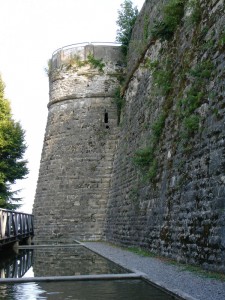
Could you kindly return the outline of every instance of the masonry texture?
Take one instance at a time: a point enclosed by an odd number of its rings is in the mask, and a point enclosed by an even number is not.
[[[105,220],[107,196],[110,183],[111,170],[118,132],[116,106],[113,100],[115,89],[118,85],[118,78],[121,73],[121,61],[120,48],[115,46],[91,45],[82,45],[60,50],[53,55],[50,71],[50,92],[49,111],[44,142],[33,212],[35,216],[35,236],[36,242],[62,241],[71,242],[75,239],[83,240],[90,239],[101,239]]]
[[[118,76],[121,72],[121,59],[117,48],[98,47],[93,45],[77,47],[75,54],[88,63],[83,65],[68,59],[75,56],[70,50],[60,51],[53,55],[50,79],[50,93],[49,112],[34,209],[36,240],[47,240],[70,241],[74,239],[96,239],[103,238],[118,244],[142,247],[161,255],[183,262],[200,265],[207,269],[225,272],[225,89],[225,27],[224,0],[179,1],[184,9],[177,25],[170,34],[169,38],[165,38],[165,27],[161,26],[165,20],[165,5],[178,2],[170,0],[147,0],[138,16],[132,35],[127,60],[126,77],[122,89],[124,104],[118,128],[116,107],[112,100],[112,94],[119,82]],[[87,56],[90,51],[98,59],[103,58],[105,65],[103,72],[93,67]],[[176,14],[177,10],[173,8],[168,12]],[[109,119],[106,125],[106,111]]]
[[[65,247],[61,248],[57,246],[58,247],[48,247],[40,249],[35,249],[33,255],[33,269],[35,277],[62,276],[88,275],[105,274],[116,274],[125,273],[126,271],[122,268],[118,266],[110,261],[105,259],[101,256],[89,250],[84,247],[74,246],[76,247]]]
[[[125,91],[125,106],[123,114],[120,139],[115,157],[107,217],[106,238],[111,241],[122,244],[140,246],[162,255],[184,262],[199,264],[206,268],[224,272],[225,268],[225,126],[225,79],[224,75],[225,59],[225,24],[224,1],[205,1],[197,1],[198,7],[186,1],[184,16],[170,41],[160,41],[151,34],[161,8],[161,18],[164,4],[172,1],[146,1],[134,28],[130,49],[128,64],[127,85]],[[198,19],[193,13],[199,13]]]

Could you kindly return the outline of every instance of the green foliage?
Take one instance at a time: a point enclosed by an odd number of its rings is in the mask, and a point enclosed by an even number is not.
[[[157,174],[158,164],[156,157],[156,155],[157,145],[159,141],[163,131],[165,125],[166,115],[165,113],[162,113],[159,117],[152,125],[152,133],[149,145],[144,148],[137,150],[133,158],[133,161],[135,165],[139,167],[145,172],[145,176],[144,177],[150,181],[153,182]]]
[[[47,75],[47,76],[51,76],[50,75],[52,71],[52,61],[50,58],[47,63],[47,67],[44,68],[44,70]]]
[[[145,67],[148,68],[150,69],[148,70],[155,71],[159,65],[159,62],[157,60],[153,61],[151,61],[148,57],[145,62]]]
[[[70,57],[69,61],[67,63],[67,68],[69,69],[73,67],[82,67],[86,65],[87,65],[87,61],[86,60],[82,61],[80,57],[80,55],[76,54],[75,54],[71,57]]]
[[[225,46],[225,30],[223,30],[220,34],[219,41],[219,45],[221,48]]]
[[[14,184],[17,179],[22,179],[29,172],[26,166],[27,162],[22,159],[26,148],[24,141],[24,132],[22,129],[20,124],[12,119],[11,111],[9,102],[4,97],[4,85],[0,77],[0,207],[3,208],[16,209],[20,205],[12,202],[17,201],[21,199],[13,197],[16,192],[12,192],[11,189],[10,184]]]
[[[147,250],[137,247],[128,247],[127,250],[138,255],[146,257],[156,257],[156,254],[153,253]]]
[[[125,103],[124,97],[121,96],[121,93],[120,88],[117,88],[114,94],[114,100],[116,104],[117,108],[118,122],[119,125],[120,123],[122,108],[124,107]]]
[[[199,116],[195,114],[193,114],[185,118],[183,122],[184,126],[185,134],[186,132],[187,136],[189,136],[199,129]]]
[[[96,59],[93,54],[89,53],[87,57],[87,61],[92,67],[97,69],[101,72],[102,72],[104,67],[105,67],[105,65],[102,61],[102,59]]]
[[[167,95],[170,91],[172,87],[172,71],[170,68],[166,68],[166,67],[164,68],[160,68],[154,71],[153,74],[154,83],[155,83],[161,95]]]
[[[148,60],[145,62],[145,66],[149,68],[152,72],[153,79],[153,83],[157,89],[157,92],[163,96],[165,96],[170,92],[172,87],[173,73],[171,66],[171,62],[169,61],[165,61],[167,62],[160,63],[157,61],[152,61]]]
[[[117,31],[116,41],[120,42],[122,45],[122,50],[125,55],[127,54],[128,48],[132,33],[132,30],[136,20],[138,14],[138,10],[136,6],[134,8],[131,0],[126,0],[121,4],[121,8],[122,9],[118,10],[118,17],[117,22],[116,22],[119,28]]]
[[[199,24],[199,21],[200,23],[202,17],[202,13],[201,9],[200,2],[199,0],[191,0],[188,4],[188,6],[191,11],[191,13],[189,17],[189,23],[192,24]]]
[[[152,127],[153,143],[155,144],[160,138],[164,128],[165,124],[166,114],[164,113],[162,113],[157,120],[153,123]]]
[[[147,147],[137,150],[134,156],[133,161],[136,165],[140,167],[145,168],[150,166],[154,159],[154,148],[151,146],[147,146]]]
[[[67,69],[69,69],[73,67],[78,67],[78,68],[88,65],[86,64],[92,65],[90,66],[97,69],[101,72],[102,72],[105,65],[102,60],[103,59],[96,59],[93,54],[89,53],[86,60],[81,60],[80,56],[76,54],[72,56],[69,60],[66,65],[67,65]]]
[[[213,73],[214,66],[212,62],[208,60],[204,60],[191,69],[186,73],[190,77],[191,83],[191,87],[187,91],[185,97],[178,102],[178,116],[182,122],[182,126],[183,130],[181,132],[181,136],[186,140],[195,132],[199,129],[200,118],[196,111],[200,106],[203,102],[205,98],[207,93],[206,86]]]
[[[158,163],[156,159],[154,159],[151,164],[148,171],[147,175],[147,179],[150,179],[148,180],[153,181],[155,178],[157,174]]]
[[[180,101],[178,105],[179,105],[179,112],[181,117],[189,116],[191,114],[199,107],[204,97],[204,93],[195,86],[192,86],[187,92],[187,94],[185,98],[181,100]]]
[[[197,79],[209,79],[211,76],[213,71],[214,65],[210,60],[206,60],[202,62],[201,62],[194,67],[194,68],[190,70],[190,75],[196,78]]]
[[[149,25],[149,18],[146,14],[144,17],[144,21],[143,34],[143,39],[144,43],[146,43],[149,37],[149,27],[148,29]]]
[[[151,29],[152,37],[155,39],[160,39],[161,41],[166,40],[170,40],[173,36],[184,15],[184,7],[186,0],[171,0],[164,6],[163,13],[163,17],[162,21],[158,21],[154,23],[152,30]]]

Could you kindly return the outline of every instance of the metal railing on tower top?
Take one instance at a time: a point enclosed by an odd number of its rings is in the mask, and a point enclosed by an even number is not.
[[[108,46],[106,45],[113,46],[121,46],[121,43],[113,42],[83,42],[81,43],[76,43],[67,45],[57,49],[52,53],[52,57],[57,53],[61,51],[67,50],[72,48],[83,47],[89,45],[104,45]]]
[[[68,62],[75,57],[80,59],[81,60],[86,60],[88,55],[88,54],[92,53],[94,55],[95,50],[100,47],[104,48],[111,47],[118,47],[122,45],[120,43],[112,42],[82,42],[84,43],[79,43],[67,45],[60,48],[59,48],[53,52],[51,60],[51,68],[53,69],[61,67],[64,64]]]

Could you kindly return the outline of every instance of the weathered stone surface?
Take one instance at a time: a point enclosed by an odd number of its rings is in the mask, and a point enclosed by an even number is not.
[[[86,60],[88,51],[96,53],[90,45],[83,50],[82,45],[74,51],[57,52],[53,57],[53,69],[51,74],[49,112],[34,209],[36,239],[46,241],[52,240],[69,241],[76,239],[98,239],[105,238],[116,243],[139,246],[178,261],[201,265],[207,269],[225,272],[225,126],[225,80],[224,71],[225,63],[224,0],[200,0],[200,18],[190,21],[190,1],[186,2],[184,16],[171,41],[152,40],[151,30],[155,21],[162,19],[163,5],[169,1],[146,0],[135,26],[128,56],[127,77],[124,93],[126,102],[121,118],[121,125],[117,128],[117,114],[115,105],[112,101],[112,93],[118,83],[117,73],[121,71],[122,61],[113,48],[113,54],[109,56],[107,48],[100,48],[97,58],[107,57],[103,73],[89,64],[78,66],[71,61],[75,54],[80,56],[81,60]],[[142,168],[134,163],[134,158],[140,149],[148,150],[153,157],[150,162]],[[109,129],[105,123],[105,112],[109,112]]]
[[[187,10],[180,26],[171,41],[167,42],[151,41],[151,33],[144,44],[149,46],[145,55],[141,57],[144,52],[139,51],[137,45],[143,45],[144,17],[154,16],[149,21],[149,31],[160,10],[156,14],[155,9],[169,1],[146,1],[133,32],[133,39],[131,43],[128,64],[128,76],[132,73],[135,62],[138,62],[138,67],[132,76],[125,92],[126,105],[123,114],[123,124],[115,157],[107,215],[106,238],[117,243],[140,246],[159,254],[173,258],[179,261],[202,265],[208,269],[225,272],[225,250],[224,245],[225,219],[224,170],[225,164],[224,145],[225,137],[224,116],[225,98],[225,78],[223,73],[225,57],[224,48],[224,1],[205,1],[200,1],[201,19],[198,24],[189,24]],[[154,158],[157,162],[156,174],[152,180],[143,179],[151,166],[142,169],[133,163],[133,159],[138,149],[143,149],[149,146],[154,135],[153,128],[162,113],[166,116],[162,132],[155,146]],[[202,83],[197,86],[197,91],[203,91],[204,95],[199,104],[191,113],[199,119],[199,128],[191,133],[186,140],[183,134],[184,130],[184,119],[189,117],[185,116],[185,105],[178,109],[179,100],[187,99],[187,94],[197,81]],[[171,87],[168,93],[163,93],[163,78],[158,86],[154,78],[157,74],[149,66],[148,62],[158,62],[156,72],[160,70],[165,78],[167,69],[171,72]],[[204,64],[202,71],[207,70],[207,64],[213,66],[204,80],[200,79],[202,73],[191,77],[192,72]]]
[[[68,61],[52,69],[50,76],[50,94],[49,111],[44,142],[33,212],[35,216],[35,241],[49,242],[58,240],[68,242],[75,240],[102,239],[105,220],[107,197],[110,184],[112,164],[118,135],[117,116],[117,110],[113,98],[113,94],[118,84],[117,76],[122,72],[118,62],[120,58],[120,47],[93,46],[91,50],[98,54],[103,61],[105,65],[102,71],[87,63],[83,66],[72,65],[68,66]],[[83,52],[87,53],[90,46],[83,46]],[[115,61],[109,59],[114,58],[116,50],[117,54]]]

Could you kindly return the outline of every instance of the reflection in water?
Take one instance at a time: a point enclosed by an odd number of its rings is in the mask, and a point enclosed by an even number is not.
[[[97,274],[113,274],[130,273],[121,267],[97,254],[93,252],[82,246],[78,246],[74,247],[65,247],[45,248],[34,249],[34,257],[33,268],[35,277],[58,276],[90,275]]]
[[[171,300],[175,298],[145,282],[141,280],[117,280],[115,281],[99,281],[61,282],[31,283],[4,285],[4,288],[0,287],[0,299],[13,300],[64,300],[136,300]]]
[[[104,281],[100,280],[90,281],[69,281],[45,282],[11,283],[7,284],[3,283],[0,284],[0,299],[9,300],[90,300],[170,300],[174,299],[173,297],[142,280],[110,280]],[[14,278],[23,277],[63,276],[97,274],[110,274],[127,273],[128,271],[91,251],[81,246],[75,247],[53,247],[20,250],[18,254],[17,252],[0,259],[0,267],[2,278]]]
[[[38,300],[43,300],[47,299],[46,297],[42,296],[45,291],[41,289],[41,288],[37,283],[31,282],[31,283],[11,284],[4,285],[0,284],[0,299],[9,300]]]
[[[26,249],[20,250],[18,254],[12,253],[6,257],[0,259],[0,278],[9,278],[32,277],[62,276],[88,275],[99,274],[115,274],[128,273],[128,271],[82,246],[77,246],[75,247],[51,247],[31,249]]]
[[[0,262],[0,278],[22,278],[31,267],[33,262],[33,251],[28,249],[25,250],[22,250],[18,252],[20,253],[12,252],[12,251],[1,255]]]

